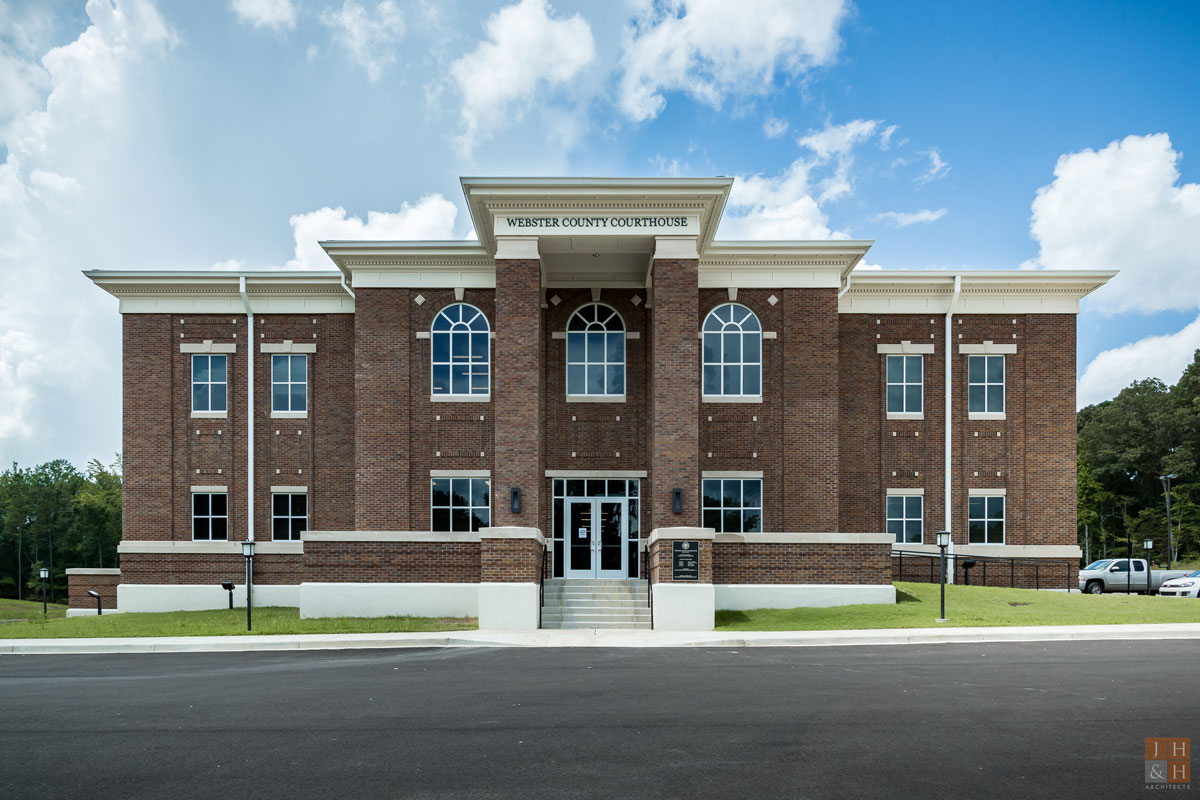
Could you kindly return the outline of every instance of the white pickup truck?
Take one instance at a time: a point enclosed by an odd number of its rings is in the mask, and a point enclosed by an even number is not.
[[[1078,581],[1081,592],[1093,594],[1101,594],[1107,592],[1122,592],[1139,593],[1147,591],[1147,565],[1145,559],[1105,559],[1096,561],[1079,571]],[[1186,576],[1189,570],[1169,570],[1153,569],[1151,573],[1151,593],[1156,592],[1165,581]]]

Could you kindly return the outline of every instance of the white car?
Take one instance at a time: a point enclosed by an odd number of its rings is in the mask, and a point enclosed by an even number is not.
[[[1157,593],[1164,596],[1196,598],[1200,597],[1200,569],[1183,577],[1177,578],[1164,582]]]

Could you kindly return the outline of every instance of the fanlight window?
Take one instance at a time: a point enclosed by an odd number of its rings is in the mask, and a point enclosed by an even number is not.
[[[490,389],[489,326],[486,316],[476,307],[463,303],[457,303],[444,308],[434,319],[431,332],[432,394],[438,395],[464,396],[469,395],[488,395]]]
[[[761,397],[762,357],[762,329],[759,319],[749,308],[735,303],[726,303],[715,308],[706,317],[703,326],[703,395],[733,397]]]
[[[567,327],[567,394],[574,396],[623,396],[625,392],[625,327],[619,314],[609,306],[593,303],[580,308],[569,319]]]

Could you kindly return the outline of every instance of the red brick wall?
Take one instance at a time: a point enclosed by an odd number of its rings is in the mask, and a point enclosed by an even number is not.
[[[493,516],[495,525],[537,527],[541,518],[541,496],[544,489],[544,459],[542,449],[542,420],[541,377],[542,357],[541,260],[498,259],[496,263],[496,331],[493,378],[494,383],[496,458],[493,486]],[[510,512],[509,491],[512,486],[521,489],[521,510],[517,513]]]
[[[118,574],[87,575],[83,574],[68,574],[68,608],[94,609],[96,605],[95,599],[86,594],[90,590],[94,590],[100,593],[104,609],[117,609],[117,585],[122,582],[122,575]]]
[[[652,413],[651,462],[648,508],[643,513],[643,531],[664,527],[697,526],[700,522],[700,473],[698,461],[699,434],[698,423],[700,380],[700,356],[698,344],[698,259],[655,259],[653,263],[653,308],[651,312],[652,381],[651,392]],[[675,487],[683,490],[683,512],[675,515],[672,509],[672,491]]]
[[[174,377],[173,354],[178,352],[177,334],[173,335],[172,318],[163,314],[123,315],[123,347],[122,378],[123,422],[122,534],[125,539],[152,540],[168,540],[174,538],[172,507],[173,475],[172,465],[176,459],[172,394]]]
[[[484,538],[480,544],[481,580],[485,582],[538,582],[543,563],[543,546],[534,539],[498,539]]]
[[[844,584],[888,584],[892,580],[890,544],[737,543],[714,542],[713,547],[713,582],[717,584],[792,584],[815,583]]]
[[[245,560],[240,554],[162,554],[126,553],[121,556],[121,571],[120,582],[124,584],[219,584],[225,581],[245,583]],[[304,555],[262,554],[254,557],[254,583],[266,585],[296,585],[304,580]]]
[[[314,541],[305,543],[303,580],[313,582],[426,582],[473,583],[480,581],[480,545],[476,542],[349,542]]]
[[[970,488],[1004,488],[1006,492],[1006,544],[1075,545],[1075,415],[1074,411],[1075,325],[1074,315],[956,315],[952,341],[953,374],[953,418],[952,533],[955,543],[967,543],[967,495]],[[850,531],[883,530],[886,488],[924,488],[924,543],[932,543],[944,523],[944,315],[843,315],[840,319],[840,529]],[[935,344],[935,354],[925,354],[924,420],[886,420],[885,356],[875,353],[877,343],[895,344],[903,340]],[[968,356],[957,353],[959,344],[977,344],[985,340],[1017,345],[1017,354],[1007,354],[1005,420],[969,420],[966,405]]]

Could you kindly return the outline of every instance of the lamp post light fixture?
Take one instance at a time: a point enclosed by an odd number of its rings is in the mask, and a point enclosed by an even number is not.
[[[222,588],[228,592],[229,604],[229,608],[231,611],[234,607],[233,600],[233,592],[235,587],[234,583],[230,581],[226,581],[221,583]]]
[[[946,552],[951,542],[951,535],[949,531],[944,530],[937,533],[937,545],[940,551],[941,572],[940,577],[940,617],[935,621],[940,623],[948,621],[945,612],[946,561]]]
[[[246,561],[246,580],[247,602],[247,631],[252,631],[252,561],[254,556],[255,542],[252,540],[242,542],[242,549],[243,555]]]
[[[1166,501],[1167,525],[1167,569],[1171,569],[1173,565],[1173,539],[1171,525],[1171,503],[1170,486],[1171,480],[1179,477],[1178,473],[1172,473],[1167,475],[1159,476],[1160,481],[1164,484],[1164,493]]]
[[[1153,548],[1153,539],[1147,536],[1143,541],[1143,546],[1146,557],[1146,580],[1147,582],[1146,593],[1149,597],[1152,593],[1152,582],[1151,577],[1152,567],[1150,557],[1150,552]]]
[[[49,576],[49,569],[45,567],[39,568],[39,575],[41,582],[43,605],[43,613],[45,617],[47,614],[47,600],[46,583]]]
[[[97,615],[102,615],[102,600],[101,596],[97,591],[93,590],[88,590],[87,593],[88,595],[96,600],[97,604]]]

